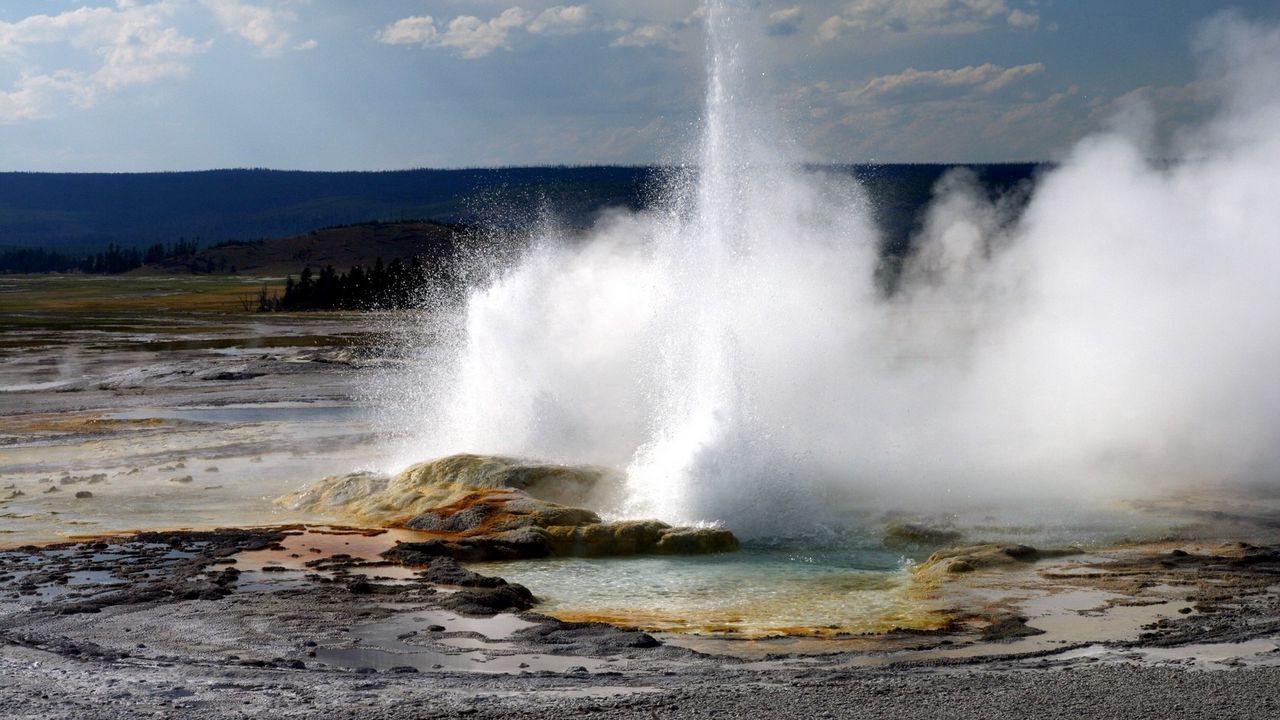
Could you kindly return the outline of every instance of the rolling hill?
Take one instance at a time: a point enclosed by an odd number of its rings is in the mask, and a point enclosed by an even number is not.
[[[462,231],[459,227],[425,221],[399,223],[376,222],[327,228],[303,234],[262,241],[234,242],[202,250],[192,255],[172,258],[131,271],[135,275],[227,273],[281,276],[298,273],[304,266],[319,269],[329,265],[344,272],[355,266],[372,267],[379,257],[386,263],[395,258],[408,259],[417,256],[431,262],[453,254]]]
[[[566,225],[582,227],[601,209],[615,206],[638,207],[644,204],[656,171],[651,168],[602,167],[564,168],[552,167],[455,170],[415,170],[376,172],[300,172],[250,169],[163,173],[107,174],[57,173],[0,173],[0,247],[35,247],[87,254],[113,244],[128,248],[187,239],[205,246],[231,240],[243,241],[299,235],[319,228],[372,221],[396,222],[411,218],[513,227],[523,225],[550,211]]]

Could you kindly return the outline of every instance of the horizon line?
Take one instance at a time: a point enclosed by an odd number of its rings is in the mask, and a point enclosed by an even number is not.
[[[378,169],[336,169],[314,170],[266,167],[262,166],[214,167],[198,169],[164,170],[0,170],[0,176],[7,175],[149,175],[233,172],[293,173],[300,174],[367,174],[423,172],[462,172],[538,170],[621,169],[668,169],[694,167],[696,164],[649,164],[617,163],[583,164],[554,163],[541,165],[484,165],[431,167],[426,166]],[[1039,165],[1056,164],[1051,160],[1035,160],[967,161],[913,161],[813,162],[785,163],[804,167],[874,167],[907,166],[972,166]]]

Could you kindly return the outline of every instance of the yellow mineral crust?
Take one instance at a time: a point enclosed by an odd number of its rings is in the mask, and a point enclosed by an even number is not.
[[[606,468],[532,463],[505,456],[456,455],[414,465],[393,477],[369,472],[330,477],[277,500],[288,509],[339,515],[360,524],[416,530],[437,541],[433,550],[463,558],[487,557],[486,539],[502,545],[500,556],[514,552],[521,555],[606,556],[640,554],[699,554],[738,550],[738,542],[731,532],[720,528],[674,527],[655,520],[605,522],[593,511],[577,505],[610,502],[620,492],[620,476]]]

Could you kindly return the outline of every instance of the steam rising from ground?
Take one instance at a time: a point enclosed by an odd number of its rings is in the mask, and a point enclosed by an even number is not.
[[[719,520],[746,534],[811,525],[835,507],[877,501],[935,506],[955,497],[979,502],[1147,493],[1189,483],[1280,483],[1280,165],[1280,32],[1222,17],[1206,26],[1199,45],[1223,108],[1215,120],[1166,149],[1150,147],[1150,128],[1132,119],[1084,141],[1040,180],[1019,218],[1009,202],[991,201],[970,175],[958,171],[942,180],[895,293],[886,296],[874,281],[879,240],[861,189],[849,178],[799,170],[767,150],[772,137],[741,104],[743,71],[732,41],[731,18],[712,8],[707,119],[698,175],[675,178],[659,210],[604,217],[586,241],[567,241],[547,230],[524,257],[474,293],[446,331],[448,355],[413,379],[417,428],[398,461],[471,451],[610,465],[626,470],[629,500],[615,512],[683,522]],[[1148,161],[1161,152],[1177,163]]]

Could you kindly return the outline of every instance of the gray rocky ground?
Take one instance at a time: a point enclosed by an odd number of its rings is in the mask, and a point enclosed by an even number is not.
[[[885,638],[879,647],[832,644],[826,655],[707,655],[680,646],[679,640],[593,624],[563,623],[528,611],[527,593],[498,579],[481,577],[444,558],[422,569],[389,565],[364,549],[371,534],[353,530],[279,528],[195,533],[158,533],[0,552],[0,718],[264,717],[371,718],[492,717],[921,717],[1275,718],[1280,708],[1280,595],[1274,593],[1280,558],[1275,548],[1247,547],[1215,555],[1165,551],[1110,560],[1109,582],[1166,580],[1171,572],[1199,588],[1188,599],[1196,609],[1147,625],[1136,638],[1099,645],[1082,636],[1029,650],[1015,634],[986,638],[962,628]]]
[[[177,663],[158,660],[102,661],[78,659],[24,648],[6,647],[0,657],[6,688],[0,695],[0,713],[11,718],[254,717],[322,718],[683,717],[873,718],[884,717],[986,718],[1275,718],[1280,711],[1280,667],[1214,671],[1122,664],[1104,664],[1028,670],[1003,662],[954,671],[884,669],[787,671],[746,670],[711,662],[660,673],[639,671],[611,677],[594,674],[513,675],[356,673],[333,670],[299,670]]]

